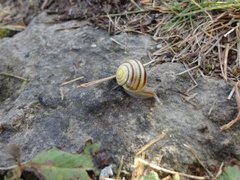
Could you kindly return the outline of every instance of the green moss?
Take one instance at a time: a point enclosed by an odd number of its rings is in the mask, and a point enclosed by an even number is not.
[[[8,29],[1,29],[0,27],[0,39],[5,38],[3,37],[8,37],[9,33],[10,35],[10,30]]]

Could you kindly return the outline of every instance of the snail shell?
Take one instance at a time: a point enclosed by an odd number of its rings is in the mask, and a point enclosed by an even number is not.
[[[116,75],[116,79],[118,84],[128,90],[139,91],[143,89],[145,87],[147,78],[146,71],[143,65],[137,60],[128,60],[128,61],[120,65],[117,70]]]
[[[154,96],[154,92],[151,89],[147,88],[146,87],[147,79],[147,75],[146,70],[142,63],[140,61],[136,60],[128,60],[128,61],[124,63],[119,66],[116,72],[116,77],[117,83],[125,89],[125,91],[131,95],[136,96],[148,97],[152,97]]]

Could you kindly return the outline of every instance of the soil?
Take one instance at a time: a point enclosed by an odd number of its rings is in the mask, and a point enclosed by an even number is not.
[[[132,5],[127,2],[129,1],[123,0],[116,0],[112,1],[104,0],[90,0],[84,1],[80,0],[55,0],[57,1],[49,0],[38,0],[34,1],[24,0],[19,1],[9,0],[0,0],[0,8],[1,12],[0,17],[0,22],[4,24],[21,24],[28,25],[34,17],[43,11],[45,11],[49,14],[57,14],[55,21],[63,21],[77,19],[75,20],[80,20],[87,19],[100,25],[102,22],[98,22],[97,17],[104,14],[109,13],[117,13],[132,9]],[[103,26],[107,25],[102,24]]]

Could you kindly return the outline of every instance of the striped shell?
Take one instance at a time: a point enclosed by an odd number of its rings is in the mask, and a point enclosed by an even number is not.
[[[136,60],[128,60],[128,61],[124,63],[119,66],[116,73],[116,77],[117,83],[125,89],[129,91],[139,91],[143,90],[146,84],[147,80],[147,76],[146,71],[143,65],[140,61]]]

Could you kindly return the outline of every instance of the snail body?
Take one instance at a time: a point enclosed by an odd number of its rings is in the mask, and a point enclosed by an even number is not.
[[[142,97],[154,97],[154,91],[146,86],[147,82],[147,75],[146,70],[144,66],[140,61],[136,60],[129,60],[119,66],[116,72],[116,80],[118,84],[119,85],[123,87],[127,93],[133,96]]]

